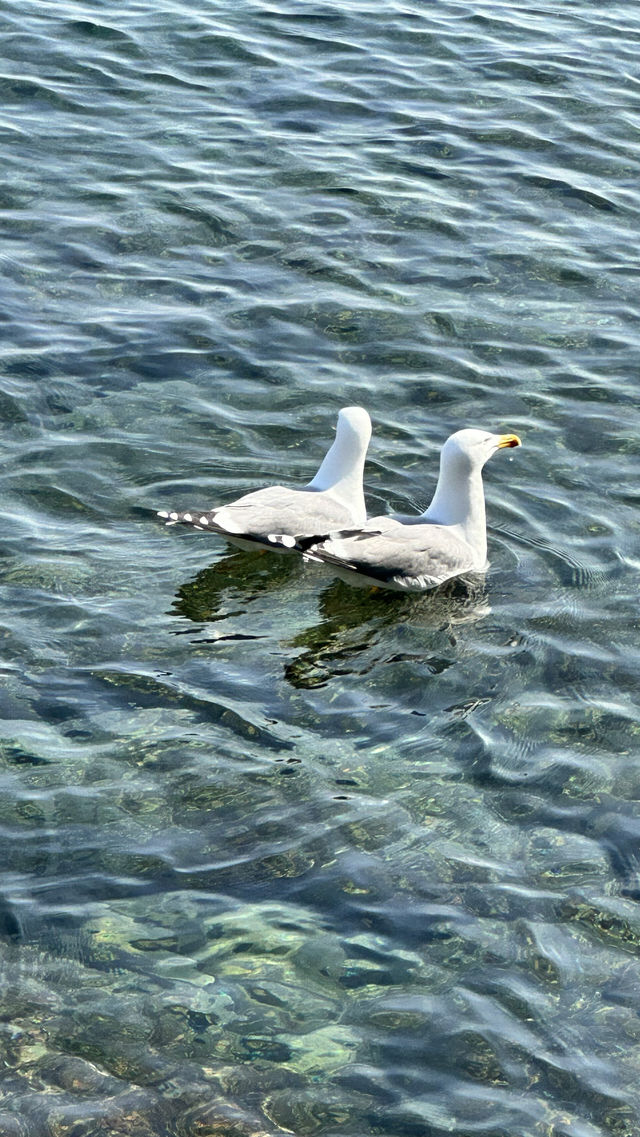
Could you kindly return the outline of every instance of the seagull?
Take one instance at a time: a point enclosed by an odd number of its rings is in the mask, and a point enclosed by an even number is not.
[[[322,533],[363,526],[367,520],[363,488],[363,468],[371,433],[371,421],[368,412],[360,407],[347,407],[339,410],[335,439],[312,481],[300,489],[278,486],[272,486],[249,493],[229,504],[202,511],[172,512],[160,511],[157,515],[169,525],[183,524],[221,536],[237,546],[247,549],[267,549],[286,553],[298,548],[298,541]]]
[[[351,583],[404,592],[422,591],[436,587],[451,578],[470,572],[483,572],[487,566],[486,518],[482,471],[484,464],[498,450],[522,445],[516,434],[499,435],[476,429],[463,429],[450,436],[442,447],[439,478],[432,502],[424,513],[414,518],[381,516],[372,518],[362,527],[332,533],[313,542],[302,540],[301,546],[305,559],[322,562],[332,567],[337,575]]]

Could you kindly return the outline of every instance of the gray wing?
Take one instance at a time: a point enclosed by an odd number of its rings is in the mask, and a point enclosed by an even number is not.
[[[434,587],[453,577],[474,570],[473,550],[446,526],[432,525],[412,525],[408,527],[388,518],[375,518],[368,522],[365,529],[348,533],[335,534],[329,539],[311,548],[310,553],[324,562],[360,575],[384,585],[413,590],[419,590]]]
[[[327,493],[273,486],[250,493],[227,505],[208,511],[193,511],[158,514],[170,524],[184,524],[225,536],[272,547],[294,548],[299,538],[330,533],[353,524],[353,518],[348,508],[337,501]]]

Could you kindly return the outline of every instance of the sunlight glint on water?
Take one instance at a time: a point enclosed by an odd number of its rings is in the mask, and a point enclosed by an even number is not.
[[[3,1017],[0,1131],[4,1137],[259,1135],[292,1132],[301,1137],[631,1137],[639,1131],[638,635],[638,426],[637,229],[640,212],[636,78],[640,25],[634,6],[470,4],[147,4],[0,3],[4,50],[0,128],[3,290],[0,403],[3,546],[0,955]],[[355,591],[311,564],[235,551],[208,535],[164,529],[154,511],[208,507],[265,484],[303,485],[318,468],[341,405],[366,405],[375,426],[365,477],[370,512],[423,510],[434,488],[440,443],[461,425],[519,432],[523,449],[493,458],[485,472],[491,568],[486,580],[411,598]]]

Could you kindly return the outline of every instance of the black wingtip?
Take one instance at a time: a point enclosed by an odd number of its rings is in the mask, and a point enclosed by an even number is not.
[[[184,511],[182,512],[161,510],[163,511],[156,511],[156,516],[165,522],[166,526],[179,525],[185,525],[194,528],[204,530],[208,529],[212,532],[217,533],[223,533],[219,526],[216,525],[213,513],[199,510]]]
[[[298,538],[296,547],[303,553],[310,549],[312,546],[317,545],[330,540],[335,540],[366,537],[374,535],[378,535],[376,531],[365,530],[362,528],[354,528],[352,529],[346,529],[334,530],[330,532],[311,536]]]
[[[330,534],[318,534],[311,536],[297,538],[296,547],[300,552],[305,553],[313,546],[321,543],[329,539]]]

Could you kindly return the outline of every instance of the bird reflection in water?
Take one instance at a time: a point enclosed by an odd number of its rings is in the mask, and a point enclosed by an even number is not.
[[[289,579],[298,575],[303,571],[299,558],[276,557],[250,551],[238,551],[223,557],[198,573],[194,579],[180,586],[171,609],[174,614],[183,616],[194,622],[215,622],[243,615],[247,606],[263,594],[283,587]],[[263,638],[249,635],[245,638]]]
[[[367,674],[374,668],[398,662],[414,662],[433,674],[443,671],[456,661],[456,628],[463,623],[476,621],[490,612],[484,578],[468,576],[455,579],[429,592],[407,595],[368,589],[353,589],[338,579],[325,586],[318,596],[319,621],[278,645],[296,654],[285,664],[284,677],[294,688],[309,689],[325,686],[336,676]],[[222,558],[179,588],[172,611],[198,624],[212,624],[234,619],[234,630],[226,634],[222,629],[198,641],[215,643],[232,640],[265,640],[267,635],[253,633],[249,607],[270,594],[290,590],[293,605],[302,582],[306,592],[310,586],[309,571],[297,558],[264,556],[241,550]],[[236,622],[243,616],[248,616],[244,627]],[[403,634],[408,630],[414,633],[409,637]]]
[[[324,589],[319,598],[320,622],[296,636],[289,646],[306,649],[285,666],[285,676],[292,685],[299,688],[322,687],[338,675],[367,674],[375,668],[393,663],[414,662],[433,674],[446,670],[456,659],[456,626],[486,616],[490,610],[483,580],[470,578],[456,579],[431,592],[407,595],[371,590],[353,589],[338,579]],[[416,647],[415,633],[410,644],[394,632],[401,626],[419,633],[420,646]]]

